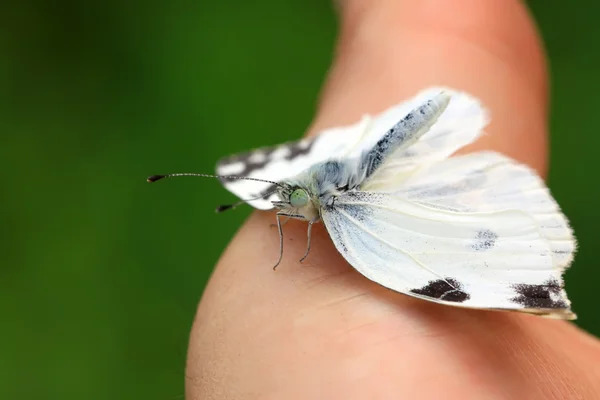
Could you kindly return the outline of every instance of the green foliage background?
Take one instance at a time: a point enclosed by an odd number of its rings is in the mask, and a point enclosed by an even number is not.
[[[0,153],[2,188],[0,199],[0,399],[169,399],[182,394],[187,336],[201,291],[220,253],[250,210],[216,216],[213,206],[233,199],[215,182],[182,179],[175,184],[148,186],[143,179],[150,173],[169,171],[212,172],[216,158],[233,152],[299,137],[310,122],[319,88],[330,61],[337,25],[331,5],[325,0],[288,0],[165,2],[140,0],[92,2],[31,0],[0,5]],[[600,317],[596,308],[600,274],[594,252],[599,246],[600,194],[598,179],[600,58],[596,17],[600,9],[597,2],[580,1],[578,8],[539,0],[530,2],[547,44],[552,71],[552,157],[550,186],[571,219],[581,245],[575,265],[566,276],[569,292],[580,318],[577,323],[596,335],[600,334]]]

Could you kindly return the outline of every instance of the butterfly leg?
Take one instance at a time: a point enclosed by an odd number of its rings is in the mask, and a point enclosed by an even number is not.
[[[279,258],[276,264],[274,265],[273,270],[275,270],[282,260],[283,254],[283,233],[282,226],[283,226],[280,219],[281,216],[285,216],[289,218],[284,222],[284,224],[291,218],[298,218],[303,219],[304,217],[302,215],[288,214],[282,212],[278,212],[276,215],[277,225],[279,234],[280,242],[280,253]]]
[[[309,253],[311,245],[311,237],[312,225],[319,220],[316,218],[314,219],[309,221],[308,223],[307,240],[308,240],[307,247],[306,251],[304,255],[300,260],[301,264],[307,257]]]
[[[282,260],[283,254],[283,235],[282,226],[280,218],[280,217],[284,215],[288,216],[286,214],[278,212],[276,215],[277,225],[279,234],[280,242],[280,251],[279,258],[277,262],[273,267],[273,270],[275,270]]]
[[[291,216],[287,216],[287,217],[283,222],[281,225],[282,225],[282,227],[286,225],[288,221],[292,218]],[[277,227],[277,224],[270,224],[270,228]]]

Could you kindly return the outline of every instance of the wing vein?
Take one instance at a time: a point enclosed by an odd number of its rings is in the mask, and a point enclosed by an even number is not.
[[[352,223],[369,234],[374,238],[384,244],[392,248],[399,251],[410,258],[421,267],[440,279],[445,280],[442,276],[438,274],[434,271],[430,269],[417,259],[409,253],[392,243],[382,238],[373,232],[363,224],[358,221],[343,210],[338,209],[337,211],[344,216]],[[455,287],[454,286],[447,282],[451,287]]]

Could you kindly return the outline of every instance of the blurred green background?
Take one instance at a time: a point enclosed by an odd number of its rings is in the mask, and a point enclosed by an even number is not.
[[[182,394],[187,336],[201,291],[223,247],[250,211],[248,207],[226,215],[214,215],[214,206],[233,199],[217,182],[188,179],[154,187],[143,180],[150,173],[177,171],[212,172],[216,159],[229,153],[299,137],[310,122],[319,89],[331,58],[337,22],[328,0],[288,0],[165,2],[136,0],[95,2],[39,1],[4,2],[0,9],[0,150],[2,195],[0,199],[0,310],[2,317],[0,348],[0,399],[172,399]],[[593,252],[599,246],[600,202],[598,179],[600,61],[596,15],[600,12],[600,3],[582,0],[577,8],[539,0],[530,2],[545,39],[551,63],[553,92],[551,188],[572,222],[581,244],[576,263],[567,275],[567,286],[582,327],[599,336],[600,317],[596,308],[600,270]]]

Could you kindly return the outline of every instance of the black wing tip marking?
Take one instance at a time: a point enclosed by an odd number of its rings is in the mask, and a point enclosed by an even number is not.
[[[510,300],[527,308],[552,309],[568,309],[569,305],[568,300],[565,299],[562,292],[563,288],[562,284],[556,279],[550,279],[543,284],[516,284],[512,286],[517,295]]]
[[[429,281],[429,283],[421,288],[409,290],[410,292],[416,294],[444,301],[461,303],[471,298],[470,295],[466,292],[462,290],[462,284],[453,278],[446,278],[433,281]]]

